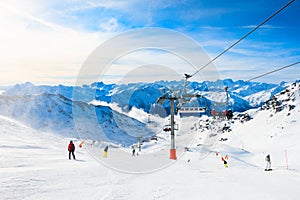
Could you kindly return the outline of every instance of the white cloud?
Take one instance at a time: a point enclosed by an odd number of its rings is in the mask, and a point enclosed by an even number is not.
[[[123,9],[127,7],[127,4],[130,2],[124,1],[109,1],[105,0],[99,1],[100,0],[95,1],[89,0],[80,0],[82,1],[77,1],[76,5],[70,6],[72,7],[67,10],[70,11],[76,11],[92,9],[97,8],[114,9]]]
[[[283,27],[270,25],[268,24],[264,25],[263,25],[258,28],[263,29],[281,29],[285,27]],[[242,28],[251,29],[255,28],[258,26],[256,25],[249,25],[247,26],[242,26]]]
[[[19,21],[25,24],[36,23],[38,23],[55,31],[72,31],[69,29],[67,29],[62,26],[49,22],[37,17],[30,14],[21,10],[17,10],[17,9],[9,5],[5,4],[0,4],[0,7],[3,12],[10,13],[10,19],[6,19],[9,18],[8,15],[4,16],[4,20],[5,19],[12,22],[11,26],[12,25],[16,25],[14,23],[14,21]]]
[[[145,26],[153,24],[163,8],[168,8],[174,6],[173,1],[169,1],[164,4],[153,1],[146,2],[135,0],[126,1],[66,0],[39,1],[29,0],[24,1],[14,0],[3,0],[0,4],[0,54],[0,85],[29,81],[36,83],[54,83],[73,84],[83,63],[93,50],[105,41],[123,30],[129,30],[125,23],[131,23],[127,26]],[[240,72],[242,66],[246,68],[255,66],[257,70],[264,69],[268,66],[282,65],[299,60],[299,56],[295,56],[299,50],[283,48],[284,44],[280,43],[266,43],[247,39],[235,47],[215,62],[224,75],[230,75],[234,73],[235,77],[246,74]],[[150,52],[147,56],[137,53],[126,56],[113,64],[111,71],[105,75],[115,81],[117,77],[121,77],[130,72],[135,67],[153,64],[168,66],[172,66],[179,74],[195,72],[195,67],[189,68],[183,67],[181,59],[177,60],[172,57]],[[239,38],[235,38],[234,34],[227,33],[227,27],[203,26],[196,31],[188,32],[183,25],[182,30],[203,46],[212,58],[220,53]],[[185,49],[194,58],[199,57],[199,52],[192,49]],[[102,8],[108,12],[99,16],[93,12],[99,11],[93,8]],[[156,40],[158,36],[162,42],[170,38],[154,35],[148,40]],[[175,45],[179,50],[186,47],[179,40]],[[262,28],[275,29],[282,28],[265,24]],[[202,17],[203,13],[198,16],[181,16],[189,19]],[[203,63],[197,63],[198,69],[206,63],[204,59]],[[91,16],[81,16],[82,12],[88,15],[91,10]],[[126,17],[126,22],[120,20],[122,15]],[[253,26],[241,27],[244,28],[253,28]],[[172,50],[172,46],[165,48]],[[127,43],[123,45],[133,45]],[[206,68],[209,73],[210,68]]]
[[[116,31],[118,28],[118,20],[115,18],[110,18],[110,19],[105,21],[105,22],[100,23],[99,27],[100,27],[101,30],[112,32],[110,31]]]
[[[0,85],[14,84],[20,82],[31,81],[35,83],[46,83],[53,84],[58,83],[73,84],[82,64],[90,53],[102,42],[111,37],[111,34],[105,33],[79,32],[40,18],[28,12],[25,7],[15,6],[11,4],[0,3],[0,25],[1,29],[0,36],[0,68],[1,72],[0,77]]]

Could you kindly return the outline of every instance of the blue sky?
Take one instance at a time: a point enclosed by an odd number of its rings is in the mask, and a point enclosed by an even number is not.
[[[225,0],[183,0],[179,1],[173,0],[133,0],[125,1],[71,0],[33,1],[3,0],[0,4],[0,40],[1,44],[0,49],[2,56],[0,60],[0,84],[5,85],[28,81],[38,84],[56,84],[60,83],[72,85],[75,81],[82,64],[92,51],[105,41],[125,31],[147,27],[159,27],[174,30],[184,34],[198,43],[211,58],[213,58],[289,1],[279,0],[245,0],[241,1]],[[300,60],[300,1],[296,1],[224,55],[214,63],[217,68],[221,78],[231,78],[235,80],[242,79],[246,80],[269,71]],[[268,82],[292,81],[298,79],[300,66],[296,65],[281,72],[267,76],[258,80]],[[107,77],[113,77],[115,72],[111,69]],[[107,80],[107,82],[114,82],[114,80]]]

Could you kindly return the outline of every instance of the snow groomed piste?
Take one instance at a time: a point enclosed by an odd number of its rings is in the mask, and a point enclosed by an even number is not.
[[[97,199],[101,198],[108,199],[151,199],[155,198],[170,199],[179,199],[183,198],[196,199],[202,198],[215,199],[223,198],[238,199],[263,199],[266,195],[272,199],[283,199],[288,192],[290,199],[294,200],[298,199],[299,193],[298,186],[300,182],[299,141],[300,98],[299,94],[300,87],[299,83],[295,83],[280,93],[260,108],[251,110],[244,113],[236,113],[230,123],[226,122],[229,129],[224,130],[217,136],[218,140],[210,149],[203,148],[206,139],[212,132],[210,126],[214,119],[206,117],[199,118],[197,123],[181,127],[182,132],[189,132],[193,136],[182,135],[178,129],[177,144],[185,144],[190,138],[194,138],[190,146],[178,146],[178,149],[183,149],[184,153],[171,165],[151,173],[134,174],[122,173],[100,164],[85,151],[91,141],[86,141],[81,149],[79,146],[82,141],[71,137],[76,146],[75,154],[77,160],[69,160],[67,150],[69,139],[61,136],[38,131],[5,117],[0,117],[1,155],[1,168],[0,173],[1,199]],[[93,144],[98,158],[110,160],[118,156],[120,169],[139,170],[135,167],[151,157],[151,152],[156,151],[155,144],[168,151],[158,154],[157,162],[161,160],[170,160],[168,156],[169,142],[163,130],[156,144],[151,142],[142,149],[139,156],[132,156],[129,148],[124,154],[120,154],[110,145],[107,158],[103,157],[104,145],[98,148],[97,143]],[[264,172],[266,165],[265,158],[268,153],[271,157],[272,171]],[[193,118],[175,118],[179,123],[186,124]],[[228,167],[225,167],[222,158],[227,161]]]

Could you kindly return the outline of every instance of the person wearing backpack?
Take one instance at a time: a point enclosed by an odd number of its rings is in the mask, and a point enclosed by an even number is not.
[[[74,160],[75,160],[75,156],[74,152],[75,150],[75,146],[72,140],[71,140],[68,146],[69,155],[69,159],[71,159],[71,153],[72,155]]]

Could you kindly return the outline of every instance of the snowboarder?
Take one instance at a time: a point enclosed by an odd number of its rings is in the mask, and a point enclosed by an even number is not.
[[[265,159],[266,163],[267,162],[265,171],[271,171],[272,170],[271,167],[271,162],[270,155],[268,154]]]
[[[133,156],[135,156],[135,148],[133,146],[132,155]]]
[[[104,149],[104,155],[102,156],[107,157],[108,151],[108,144]]]
[[[71,140],[68,146],[69,155],[69,159],[71,159],[71,153],[72,155],[74,160],[75,160],[75,156],[74,152],[75,150],[75,146],[72,140]]]

